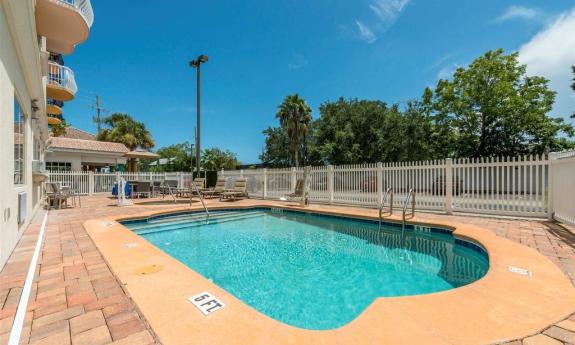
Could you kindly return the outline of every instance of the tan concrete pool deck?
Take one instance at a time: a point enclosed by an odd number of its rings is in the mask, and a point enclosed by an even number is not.
[[[51,211],[47,234],[27,315],[23,343],[84,344],[146,344],[156,342],[167,344],[486,344],[513,341],[518,344],[558,344],[575,342],[575,289],[572,284],[575,243],[571,228],[533,220],[500,219],[418,213],[415,221],[455,228],[455,234],[479,243],[489,252],[491,268],[484,278],[465,287],[428,295],[377,299],[354,321],[336,330],[316,331],[298,329],[269,318],[253,309],[117,223],[108,226],[104,221],[152,214],[189,208],[184,205],[112,207],[113,200],[100,197],[85,199],[84,208]],[[0,344],[6,341],[27,266],[26,257],[37,229],[33,225],[26,233],[10,261],[0,274]],[[226,307],[205,318],[186,298],[207,290],[225,303]],[[363,217],[377,217],[377,210],[345,207],[315,205],[305,210]],[[251,200],[230,203],[209,202],[210,207],[259,206],[285,207],[288,203]],[[532,272],[531,278],[509,272],[508,266],[527,268]],[[137,270],[150,265],[161,267],[159,272],[147,275],[136,274]],[[98,218],[86,222],[85,229],[80,225],[90,218]]]

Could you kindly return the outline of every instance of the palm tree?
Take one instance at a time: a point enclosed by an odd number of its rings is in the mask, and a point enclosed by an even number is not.
[[[299,153],[301,145],[301,140],[309,130],[309,125],[312,119],[311,115],[312,111],[304,99],[301,99],[297,93],[293,95],[288,95],[280,105],[276,117],[279,119],[281,127],[285,129],[288,135],[289,140],[294,159],[294,163],[297,168],[299,165]]]
[[[103,124],[108,127],[103,129],[97,134],[97,139],[101,141],[108,141],[112,142],[123,143],[126,147],[132,151],[138,148],[149,149],[155,145],[150,132],[146,128],[144,123],[134,120],[130,115],[121,113],[114,113],[103,119]],[[135,163],[134,159],[130,159],[130,167],[134,168]]]

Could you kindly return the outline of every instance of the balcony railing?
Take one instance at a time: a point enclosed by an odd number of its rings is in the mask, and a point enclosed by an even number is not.
[[[58,64],[53,62],[48,62],[48,83],[65,89],[69,91],[73,95],[75,95],[77,91],[77,86],[75,80],[73,71],[69,68]]]
[[[74,8],[82,15],[89,27],[93,26],[92,25],[94,20],[94,16],[93,11],[90,0],[52,0]]]

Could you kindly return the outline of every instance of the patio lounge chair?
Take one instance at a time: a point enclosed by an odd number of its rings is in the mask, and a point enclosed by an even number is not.
[[[178,181],[176,180],[165,180],[162,184],[160,190],[163,198],[166,194],[171,195],[175,195],[177,191]]]
[[[230,190],[226,190],[220,194],[220,201],[225,200],[223,199],[236,200],[237,198],[244,197],[248,197],[247,190],[246,192],[247,185],[246,181],[247,182],[246,178],[242,177],[237,177],[233,184],[233,186]]]
[[[200,193],[203,195],[204,191],[206,190],[205,186],[206,180],[206,178],[196,177],[193,181],[199,192]],[[189,192],[193,195],[197,194],[196,191],[196,190],[192,184],[193,183],[190,183],[189,188]]]
[[[225,190],[227,179],[222,177],[219,177],[217,181],[215,187],[212,189],[207,189],[202,192],[202,195],[206,198],[214,198],[222,194]]]
[[[140,181],[135,183],[136,189],[135,187],[134,196],[138,198],[142,196],[151,197],[152,191],[151,186],[151,182],[140,182]]]

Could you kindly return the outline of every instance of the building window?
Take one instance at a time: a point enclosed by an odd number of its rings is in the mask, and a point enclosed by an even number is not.
[[[46,162],[46,168],[47,170],[52,172],[63,171],[71,171],[71,163],[69,162]]]
[[[25,116],[19,103],[15,97],[14,99],[14,183],[18,185],[24,183],[25,155]]]

